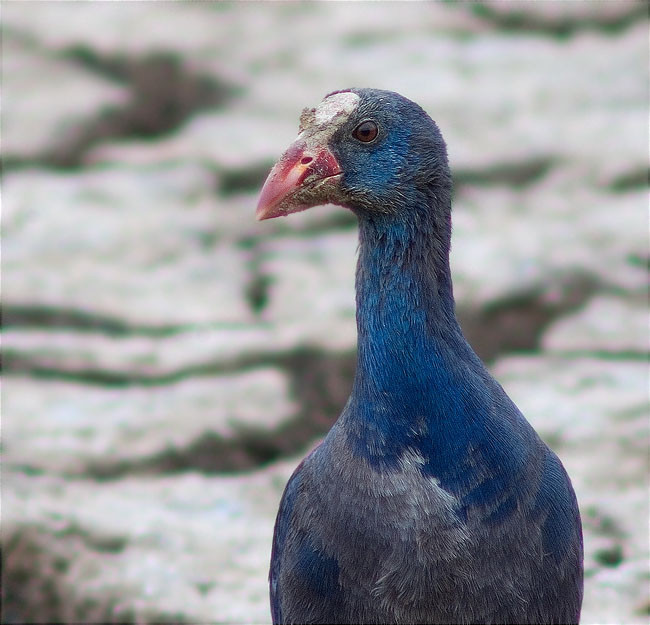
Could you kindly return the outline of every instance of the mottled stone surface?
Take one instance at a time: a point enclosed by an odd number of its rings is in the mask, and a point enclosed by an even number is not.
[[[302,455],[325,433],[347,400],[355,363],[354,277],[356,230],[353,215],[331,205],[262,224],[254,221],[256,195],[271,165],[296,135],[299,113],[330,91],[354,85],[394,89],[422,104],[438,122],[448,143],[455,183],[452,259],[458,313],[466,335],[543,437],[556,449],[573,478],[583,514],[586,552],[584,623],[645,623],[650,616],[648,524],[648,320],[647,5],[634,1],[520,3],[487,1],[471,3],[302,3],[4,3],[2,36],[3,526],[3,622],[269,622],[266,577],[274,517],[284,484]]]
[[[31,472],[54,472],[73,476],[94,475],[101,477],[141,471],[150,472],[164,467],[166,458],[170,468],[184,456],[194,453],[194,464],[202,463],[205,471],[236,468],[237,454],[245,454],[247,438],[268,436],[297,411],[289,397],[288,378],[277,369],[269,368],[215,377],[194,377],[176,382],[147,387],[137,386],[119,390],[70,382],[9,379],[3,390],[3,410],[5,426],[3,430],[4,463],[6,467],[16,466]],[[211,466],[207,458],[197,457],[210,451],[215,454]]]
[[[5,574],[3,588],[5,595],[4,622],[195,622],[255,623],[268,621],[266,569],[270,552],[274,514],[283,484],[290,475],[291,465],[283,462],[272,469],[238,477],[207,477],[196,474],[142,478],[127,477],[118,482],[96,483],[85,480],[66,480],[54,475],[46,476],[4,475],[3,484],[5,490],[3,522]]]

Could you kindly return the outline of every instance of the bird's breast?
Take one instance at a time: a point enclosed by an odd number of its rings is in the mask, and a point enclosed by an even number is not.
[[[421,470],[424,460],[414,451],[405,451],[396,467],[390,470],[379,471],[364,459],[355,455],[348,445],[342,428],[334,427],[307,467],[307,478],[313,485],[306,515],[307,519],[319,518],[319,528],[328,553],[336,558],[342,569],[351,571],[366,567],[366,579],[377,585],[394,571],[400,571],[403,576],[410,568],[404,560],[411,558],[423,565],[454,558],[462,551],[467,539],[466,528],[457,513],[460,504],[455,497],[440,487],[435,477],[424,476]]]

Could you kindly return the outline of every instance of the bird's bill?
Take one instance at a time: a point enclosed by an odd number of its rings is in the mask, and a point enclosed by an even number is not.
[[[262,189],[256,212],[257,220],[263,220],[288,215],[328,201],[328,189],[338,181],[342,172],[336,159],[329,149],[318,145],[309,146],[306,142],[299,139],[291,145],[272,169]]]

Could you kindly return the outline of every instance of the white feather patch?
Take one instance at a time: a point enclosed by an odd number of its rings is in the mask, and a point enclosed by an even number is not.
[[[346,119],[358,105],[360,98],[357,94],[350,92],[335,93],[322,101],[317,107],[315,111],[315,121],[318,126],[322,126],[330,124],[335,117],[342,116]]]

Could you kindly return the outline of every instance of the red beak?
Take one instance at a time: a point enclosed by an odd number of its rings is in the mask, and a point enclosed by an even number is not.
[[[262,189],[256,212],[257,220],[263,220],[283,216],[306,209],[312,206],[328,202],[322,192],[316,192],[319,182],[342,173],[337,160],[328,149],[320,147],[316,149],[309,149],[304,141],[297,141],[289,147],[271,171]]]

